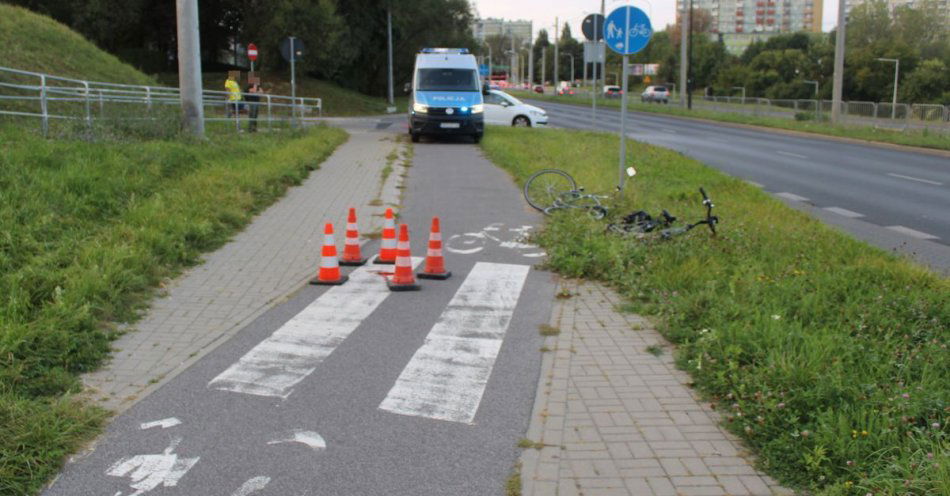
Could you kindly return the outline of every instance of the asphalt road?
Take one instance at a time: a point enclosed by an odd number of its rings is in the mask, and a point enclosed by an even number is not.
[[[645,113],[631,112],[628,116],[628,136],[637,140],[679,151],[727,173],[758,185],[795,206],[807,210],[863,239],[884,248],[900,250],[937,269],[945,271],[950,267],[950,158],[819,138],[803,137]],[[596,122],[592,121],[590,108],[556,103],[532,101],[547,111],[551,126],[580,129],[619,130],[619,111],[598,108]]]
[[[518,242],[521,232],[540,218],[525,210],[520,193],[507,175],[483,158],[477,146],[464,141],[417,144],[400,221],[410,224],[413,256],[425,256],[431,216],[441,216],[447,268],[454,273],[447,281],[421,281],[421,292],[388,292],[381,277],[368,270],[392,270],[390,266],[343,268],[352,278],[341,287],[302,287],[289,301],[272,309],[180,375],[115,419],[93,450],[68,465],[46,496],[88,494],[124,496],[143,494],[229,496],[374,495],[499,495],[520,451],[515,446],[527,429],[540,369],[540,324],[548,322],[555,287],[552,275],[529,267],[539,260],[538,249]],[[364,247],[364,254],[377,252],[378,241]]]

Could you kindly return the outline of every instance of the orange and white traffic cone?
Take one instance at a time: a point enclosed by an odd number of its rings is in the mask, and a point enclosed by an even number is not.
[[[374,264],[395,264],[397,256],[397,245],[395,227],[393,213],[391,208],[387,208],[385,216],[385,221],[382,235],[382,239],[380,251],[374,260]]]
[[[339,263],[344,266],[360,266],[366,263],[367,259],[362,257],[360,249],[356,212],[355,208],[350,208],[349,211],[343,255]]]
[[[328,222],[325,226],[325,237],[322,249],[321,259],[318,276],[310,281],[310,284],[325,285],[338,285],[342,284],[348,280],[348,276],[341,276],[333,234],[333,224]]]
[[[413,273],[408,228],[406,224],[401,224],[394,273],[387,281],[387,285],[391,291],[402,291],[419,290],[420,288],[416,283]]]
[[[443,280],[447,279],[451,276],[451,272],[445,270],[444,259],[442,253],[442,243],[439,217],[433,217],[425,267],[423,271],[416,274],[421,279],[434,279]]]

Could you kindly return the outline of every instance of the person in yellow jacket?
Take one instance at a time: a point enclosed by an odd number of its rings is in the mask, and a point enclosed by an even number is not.
[[[230,117],[239,112],[240,104],[239,102],[242,100],[241,90],[239,84],[235,79],[233,74],[229,73],[226,81],[225,82],[225,88],[228,93],[227,98],[227,116]]]

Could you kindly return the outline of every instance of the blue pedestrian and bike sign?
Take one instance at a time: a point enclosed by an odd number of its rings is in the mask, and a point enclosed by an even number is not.
[[[634,54],[646,47],[652,35],[652,28],[650,20],[644,11],[632,6],[622,6],[610,13],[605,22],[604,31],[604,38],[607,46],[619,54],[624,55]]]

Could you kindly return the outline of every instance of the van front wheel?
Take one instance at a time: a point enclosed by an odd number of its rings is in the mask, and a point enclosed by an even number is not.
[[[483,135],[481,134],[476,134],[472,136],[473,140],[473,143],[477,144],[480,143],[481,140]]]
[[[410,133],[411,137],[411,140],[413,143],[417,143],[421,141],[420,140],[421,137],[419,133]]]

